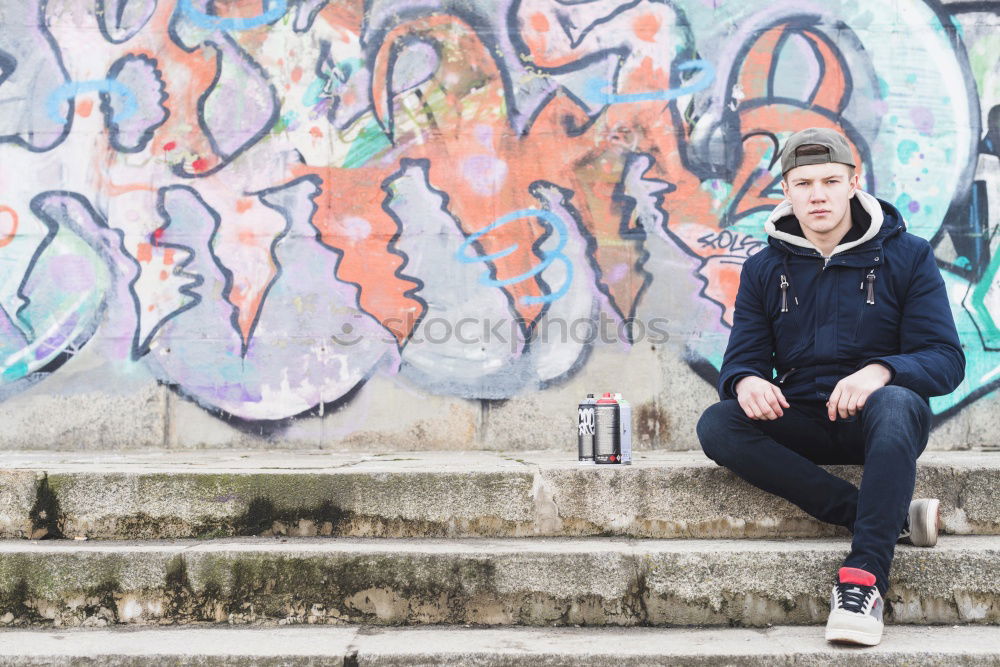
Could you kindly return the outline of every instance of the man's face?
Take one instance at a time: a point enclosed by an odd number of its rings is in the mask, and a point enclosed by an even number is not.
[[[859,178],[857,174],[851,175],[850,167],[841,163],[824,163],[796,167],[790,170],[782,182],[782,188],[786,197],[791,203],[794,214],[804,229],[819,235],[825,235],[835,231],[843,233],[848,225],[849,201],[858,188]]]

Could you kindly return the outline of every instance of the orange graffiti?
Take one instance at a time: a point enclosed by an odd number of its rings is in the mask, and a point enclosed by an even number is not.
[[[611,105],[587,136],[568,139],[564,128],[571,117],[578,126],[586,121],[578,107],[559,95],[542,110],[529,134],[514,141],[497,141],[506,120],[476,100],[503,99],[497,68],[470,28],[454,17],[438,16],[397,26],[382,46],[372,74],[376,112],[381,119],[390,119],[394,101],[388,97],[387,55],[398,37],[416,33],[443,45],[445,53],[434,82],[444,91],[451,117],[439,119],[435,133],[424,132],[423,141],[408,144],[408,156],[429,158],[433,186],[449,193],[451,209],[467,234],[475,233],[503,213],[533,205],[527,190],[532,183],[559,174],[569,181],[561,184],[578,194],[573,201],[584,229],[598,241],[593,256],[601,270],[601,285],[622,315],[630,314],[645,284],[639,277],[644,251],[640,237],[622,233],[637,222],[624,219],[614,199],[629,154],[646,151],[657,158],[647,177],[665,180],[677,188],[662,201],[669,229],[689,250],[706,260],[699,274],[706,280],[705,296],[721,304],[724,322],[730,323],[741,264],[748,255],[721,246],[705,246],[698,241],[750,213],[772,208],[782,200],[775,192],[775,177],[769,167],[778,149],[777,132],[790,133],[808,126],[843,127],[815,107],[826,104],[834,112],[847,100],[847,78],[832,47],[815,34],[803,33],[824,61],[812,106],[765,102],[770,95],[768,80],[777,48],[789,26],[780,26],[757,35],[737,74],[744,93],[736,118],[743,141],[738,163],[730,178],[729,194],[716,196],[681,160],[688,130],[674,110],[657,101]],[[527,218],[481,238],[483,251],[492,254],[516,244],[518,250],[495,261],[498,281],[527,272],[538,259],[529,250],[545,231],[537,222]],[[620,74],[618,90],[622,93],[664,90],[671,86],[668,68],[648,57]],[[454,166],[483,153],[501,165],[513,165],[494,192],[478,190]],[[522,305],[520,297],[540,294],[537,278],[506,286],[521,317],[533,322],[542,308]],[[643,14],[631,23],[638,36],[652,41],[663,24],[656,14]],[[450,89],[444,84],[472,74],[487,83],[470,96],[470,91]],[[492,129],[490,146],[478,143],[474,127],[483,125]],[[537,40],[544,41],[542,21],[533,15],[529,22]],[[408,140],[395,129],[398,144]],[[759,242],[744,246],[757,249]]]
[[[0,248],[4,247],[12,242],[17,233],[19,218],[17,213],[14,209],[0,204]]]
[[[215,3],[215,14],[221,17],[228,18],[252,18],[258,15],[267,8],[268,2],[265,0],[228,0],[224,2]]]
[[[336,271],[336,279],[363,286],[359,296],[362,308],[389,328],[401,345],[412,333],[413,326],[419,318],[413,313],[422,313],[421,303],[412,297],[419,284],[397,275],[404,272],[404,258],[389,251],[387,245],[398,231],[393,221],[381,211],[380,204],[384,194],[376,187],[362,188],[355,185],[341,192],[338,188],[350,182],[350,171],[336,168],[315,168],[302,165],[293,170],[296,176],[314,174],[323,178],[324,188],[315,201],[318,209],[313,218],[313,223],[319,232],[324,243],[343,252]],[[368,220],[372,230],[368,236],[359,238],[347,232],[347,223],[352,217]],[[369,169],[353,170],[355,176]]]
[[[531,28],[540,33],[548,32],[550,29],[550,25],[546,16],[540,12],[536,12],[531,17]]]
[[[244,346],[248,346],[265,297],[279,270],[272,252],[274,240],[272,235],[260,233],[256,229],[260,223],[251,216],[247,216],[224,232],[220,246],[225,246],[226,258],[222,260],[227,266],[244,267],[241,271],[232,271],[232,287],[223,297],[237,310],[237,324]]]
[[[152,246],[148,243],[140,243],[137,247],[137,253],[136,258],[139,263],[149,263],[152,259]]]
[[[432,185],[449,193],[451,210],[468,236],[479,231],[505,213],[539,205],[528,189],[535,181],[552,181],[552,175],[570,171],[569,183],[563,185],[585,194],[585,201],[575,202],[586,231],[602,239],[610,229],[618,240],[619,215],[614,211],[611,195],[616,182],[611,173],[620,172],[624,154],[608,158],[618,163],[608,172],[597,174],[589,166],[606,147],[602,138],[567,140],[567,122],[580,126],[588,120],[578,106],[560,93],[541,110],[528,134],[513,141],[507,139],[506,118],[495,112],[505,93],[495,62],[472,30],[452,17],[437,17],[431,21],[416,21],[397,27],[393,34],[402,35],[414,31],[431,34],[446,29],[449,39],[436,35],[446,51],[434,81],[456,102],[448,108],[455,114],[438,123],[441,128],[410,148],[407,155],[430,159]],[[484,254],[494,254],[516,245],[516,251],[494,261],[498,282],[529,272],[540,261],[532,249],[547,231],[536,219],[519,219],[480,238]],[[525,297],[539,297],[544,293],[537,277],[504,286],[520,318],[533,324],[544,310],[540,303],[524,303]],[[501,165],[511,165],[495,188],[483,189],[478,177],[469,175],[450,165],[463,165],[467,159],[483,155]],[[635,261],[631,242],[607,250],[603,261],[617,265],[622,259]],[[477,90],[447,90],[450,80],[476,81]],[[386,76],[387,61],[380,57],[375,64],[376,90]],[[477,126],[489,127],[491,140],[485,147],[476,137]],[[622,297],[628,308],[637,289]],[[392,40],[388,38],[379,55],[388,53]],[[632,286],[626,281],[616,288],[627,292]]]
[[[634,20],[632,26],[635,33],[638,38],[646,42],[655,43],[661,24],[660,18],[653,13],[648,13],[639,16]]]
[[[136,183],[120,184],[113,182],[110,178],[102,179],[98,176],[101,181],[107,194],[112,197],[115,197],[132,192],[141,191],[155,192],[156,188],[152,185],[148,183]]]
[[[623,315],[631,314],[644,282],[632,278],[644,253],[640,240],[621,238],[622,215],[612,196],[621,178],[631,139],[621,137],[620,128],[655,127],[662,124],[663,102],[609,109],[605,122],[587,138],[568,138],[566,126],[583,126],[588,120],[576,103],[559,94],[542,109],[528,134],[510,141],[505,116],[497,112],[505,97],[496,63],[470,27],[451,16],[439,16],[398,25],[382,44],[371,75],[376,114],[388,126],[397,102],[389,97],[388,56],[395,40],[413,33],[432,40],[444,49],[438,71],[424,89],[442,94],[446,103],[432,131],[420,127],[421,141],[410,141],[416,136],[392,127],[395,143],[407,145],[407,157],[429,159],[431,185],[449,194],[449,209],[468,236],[479,231],[507,212],[539,206],[529,189],[534,182],[552,180],[554,174],[564,174],[568,182],[557,183],[580,194],[572,203],[579,213],[583,232],[598,240],[595,259],[602,268],[603,286]],[[362,307],[384,322],[420,307],[411,297],[415,284],[407,279],[403,260],[386,251],[385,244],[397,230],[378,208],[384,196],[379,186],[396,168],[391,166],[358,168],[351,171],[297,167],[295,175],[318,174],[326,183],[315,220],[325,242],[344,251],[337,277],[363,285]],[[492,254],[517,246],[515,251],[494,261],[498,282],[527,273],[540,261],[533,248],[548,230],[532,218],[515,221],[480,238],[483,253]],[[524,303],[524,298],[543,295],[538,277],[503,286],[519,316],[534,323],[544,308],[539,303]],[[625,85],[642,91],[670,84],[666,73],[647,58]],[[484,188],[479,175],[467,175],[462,168],[470,158],[485,158],[497,165],[517,165],[516,169],[501,168],[492,187]],[[357,216],[368,221],[375,231],[366,239],[356,240],[346,232],[346,221]],[[351,196],[336,193],[338,183],[352,182]],[[661,154],[677,155],[675,144]],[[395,330],[401,342],[410,332]],[[477,128],[487,128],[487,142]]]
[[[171,40],[162,40],[157,37],[168,33],[168,26],[174,10],[172,3],[160,3],[150,22],[151,28],[143,31],[139,36],[143,41],[136,46],[171,62],[171,75],[167,85],[168,98],[163,103],[169,113],[169,117],[154,139],[152,147],[155,154],[163,151],[167,140],[162,138],[171,137],[169,142],[174,144],[171,161],[188,159],[199,164],[202,171],[218,164],[207,136],[201,132],[199,125],[190,121],[198,117],[198,99],[211,86],[219,63],[211,49],[197,49],[190,54]],[[198,156],[213,156],[208,158]]]
[[[91,115],[93,108],[93,100],[89,99],[80,99],[75,106],[75,110],[78,115],[83,118],[87,118]]]

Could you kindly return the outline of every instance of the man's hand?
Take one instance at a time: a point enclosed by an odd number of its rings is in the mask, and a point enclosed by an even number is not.
[[[778,387],[760,377],[754,376],[746,376],[738,381],[734,388],[737,394],[738,401],[747,416],[752,419],[774,420],[784,415],[781,408],[788,408],[789,404]]]
[[[838,415],[842,418],[855,415],[858,411],[862,409],[868,397],[876,390],[886,385],[891,378],[891,371],[881,364],[873,363],[850,375],[845,377],[838,382],[827,403],[828,416],[831,421],[835,421]]]

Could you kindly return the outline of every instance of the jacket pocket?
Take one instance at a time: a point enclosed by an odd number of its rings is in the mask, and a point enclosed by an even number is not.
[[[794,368],[791,368],[779,376],[776,380],[777,384],[783,386],[788,378],[798,369]]]
[[[865,316],[865,312],[867,309],[866,305],[863,304],[859,310],[860,311],[857,320],[857,322],[854,334],[854,341],[856,342],[860,340],[861,335],[863,327]]]

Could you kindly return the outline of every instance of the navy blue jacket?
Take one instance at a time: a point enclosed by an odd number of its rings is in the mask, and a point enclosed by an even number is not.
[[[733,326],[721,370],[718,390],[722,399],[736,398],[734,384],[743,377],[753,374],[778,384],[787,400],[826,401],[839,380],[871,363],[878,362],[891,370],[891,384],[907,387],[924,398],[951,393],[964,378],[965,360],[943,281],[928,241],[904,231],[906,226],[895,206],[860,191],[851,200],[853,227],[827,259],[806,240],[787,200],[777,207],[765,225],[769,245],[745,261],[736,300]]]

